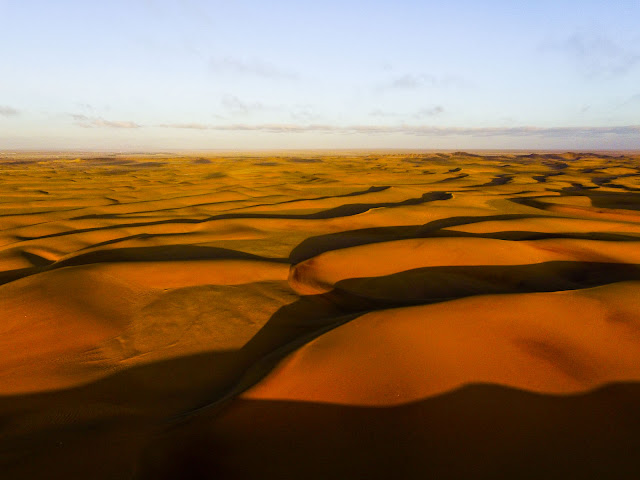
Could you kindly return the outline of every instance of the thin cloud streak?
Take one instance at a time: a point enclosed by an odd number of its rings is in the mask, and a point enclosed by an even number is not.
[[[495,137],[499,136],[514,137],[558,137],[618,135],[640,135],[640,125],[636,125],[605,127],[534,127],[530,126],[514,127],[490,127],[486,128],[444,127],[400,125],[395,126],[369,125],[337,126],[318,124],[303,125],[281,124],[243,124],[213,125],[188,123],[186,124],[163,124],[158,126],[163,128],[220,131],[243,132],[286,133],[361,134],[377,135],[392,134],[400,134],[418,136],[460,136]]]
[[[427,117],[431,117],[443,114],[445,111],[444,107],[440,105],[435,106],[421,109],[415,112],[403,114],[403,113],[390,112],[379,109],[373,110],[369,115],[373,117],[394,118],[403,118],[401,117],[419,119]]]
[[[233,114],[237,114],[246,115],[257,111],[272,110],[274,108],[267,106],[260,102],[249,102],[241,100],[236,96],[232,95],[224,95],[221,100],[221,106],[229,112]]]
[[[308,105],[298,105],[291,108],[289,112],[290,117],[295,121],[304,122],[316,121],[322,117],[315,111],[314,106]]]
[[[387,83],[380,86],[377,90],[414,90],[426,87],[438,88],[441,87],[461,86],[465,83],[462,79],[452,76],[448,76],[442,77],[423,73],[419,74],[409,73],[396,77]]]
[[[211,125],[196,123],[186,123],[182,124],[161,124],[156,126],[162,128],[183,129],[198,130],[211,130],[213,129]]]
[[[70,116],[75,120],[74,124],[84,128],[98,128],[103,127],[112,128],[131,129],[140,128],[143,126],[131,121],[114,121],[106,120],[100,117],[89,117],[85,115],[77,114],[71,114]]]

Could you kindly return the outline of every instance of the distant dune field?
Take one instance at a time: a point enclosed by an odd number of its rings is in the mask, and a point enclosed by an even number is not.
[[[242,155],[0,154],[0,478],[131,479],[211,478],[215,479],[640,478],[640,155],[623,154],[318,153]]]

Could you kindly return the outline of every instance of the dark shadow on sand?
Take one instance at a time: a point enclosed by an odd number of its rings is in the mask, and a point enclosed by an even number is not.
[[[240,251],[218,247],[214,247],[195,245],[161,245],[159,246],[122,248],[92,251],[55,262],[43,258],[28,252],[22,252],[23,256],[33,263],[33,267],[0,272],[0,285],[14,281],[31,275],[65,267],[104,263],[139,262],[186,261],[197,260],[247,260],[266,261],[280,263],[289,263],[287,258],[278,258],[264,257]]]
[[[564,291],[594,287],[622,281],[640,281],[640,265],[627,264],[565,261],[554,261],[536,264],[518,265],[447,266],[419,268],[379,277],[356,278],[339,281],[335,286],[334,296],[338,292],[347,297],[361,298],[362,303],[368,302],[377,308],[390,308],[407,305],[425,304],[445,301],[477,295]]]
[[[211,221],[225,219],[329,219],[356,215],[375,208],[389,208],[413,205],[419,205],[434,201],[451,199],[452,195],[446,192],[437,191],[426,193],[419,197],[396,202],[357,204],[348,204],[314,213],[304,214],[249,213],[234,213],[214,215],[203,219],[182,218],[145,222],[140,222],[72,230],[34,237],[16,236],[21,241],[58,237],[81,233],[138,227],[172,224],[199,224]]]
[[[566,187],[560,190],[551,190],[559,193],[564,196],[584,196],[589,198],[594,208],[607,209],[640,210],[640,193],[628,192],[596,191],[597,187],[586,187],[574,184],[574,187]],[[546,210],[555,204],[549,203],[539,199],[544,197],[535,197],[509,198],[512,202],[542,210]]]
[[[146,448],[139,474],[141,479],[280,479],[284,478],[307,479],[465,479],[631,479],[640,476],[636,442],[640,434],[640,383],[621,383],[606,386],[586,393],[566,396],[537,394],[496,385],[475,384],[407,405],[377,408],[304,402],[237,400],[219,414],[202,414],[180,428],[164,434]]]

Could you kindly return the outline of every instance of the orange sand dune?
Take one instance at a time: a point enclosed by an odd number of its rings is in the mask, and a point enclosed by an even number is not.
[[[289,265],[281,263],[249,260],[195,260],[187,261],[145,262],[123,263],[100,263],[92,270],[126,280],[130,282],[150,288],[171,289],[207,284],[224,285],[233,285],[272,280],[286,280],[289,272]]]
[[[4,479],[347,478],[640,478],[635,446],[640,429],[640,157],[631,154],[549,153],[383,153],[183,154],[0,154],[0,475]]]
[[[0,362],[0,382],[3,394],[63,388],[101,375],[100,369],[92,367],[91,351],[99,344],[116,336],[125,330],[132,313],[154,297],[154,293],[114,277],[93,272],[84,268],[64,268],[19,280],[0,286],[0,310],[3,318],[0,348],[3,352]]]
[[[310,342],[282,362],[266,379],[242,396],[249,399],[290,400],[375,406],[392,405],[415,401],[446,392],[470,383],[490,383],[547,393],[566,393],[582,391],[610,382],[640,381],[640,282],[628,282],[569,292],[537,293],[473,297],[439,304],[378,311],[366,314]]]
[[[631,234],[640,235],[640,225],[622,221],[606,221],[590,219],[576,218],[561,218],[533,217],[535,218],[511,219],[506,219],[498,221],[480,221],[463,225],[449,227],[447,230],[475,233],[486,233],[504,231],[520,231],[554,233],[574,233],[605,232]]]
[[[413,239],[371,244],[339,250],[333,250],[296,265],[291,271],[290,284],[299,294],[317,294],[331,291],[338,281],[352,278],[380,276],[422,267],[449,266],[519,265],[567,260],[575,261],[606,262],[640,264],[640,242],[609,242],[569,239],[552,239],[514,242],[479,238],[434,238],[430,239]]]

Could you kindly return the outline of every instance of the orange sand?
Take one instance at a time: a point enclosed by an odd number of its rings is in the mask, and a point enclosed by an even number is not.
[[[523,478],[637,478],[640,472],[634,447],[640,430],[640,157],[631,155],[575,154],[306,153],[277,156],[61,154],[0,154],[0,468],[2,478]]]

